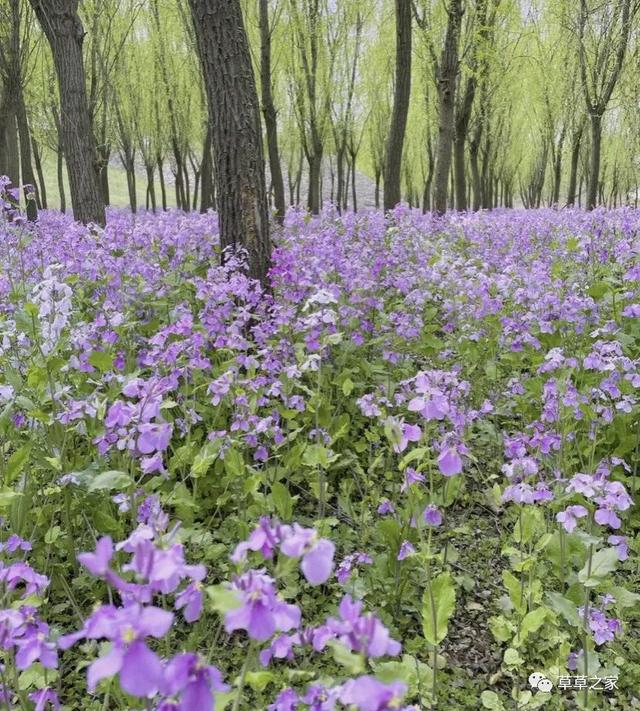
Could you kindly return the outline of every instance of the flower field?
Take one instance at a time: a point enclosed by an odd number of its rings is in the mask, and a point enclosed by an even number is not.
[[[436,217],[399,207],[386,219],[380,211],[313,217],[291,210],[276,241],[269,293],[244,276],[235,257],[219,267],[216,215],[111,212],[105,229],[81,226],[57,212],[42,212],[37,228],[5,220],[0,226],[0,392],[1,637],[0,702],[8,709],[306,710],[357,709],[630,709],[640,707],[640,610],[636,492],[640,451],[640,213],[634,210],[592,211],[515,210]]]

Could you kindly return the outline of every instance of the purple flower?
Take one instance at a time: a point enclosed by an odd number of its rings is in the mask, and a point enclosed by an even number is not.
[[[322,584],[330,577],[333,567],[333,558],[335,551],[335,545],[328,539],[318,538],[317,533],[314,529],[306,529],[295,523],[292,528],[287,526],[282,527],[281,532],[282,542],[279,548],[283,554],[289,557],[298,557],[302,556],[301,569],[307,581],[313,585]]]
[[[347,706],[353,705],[360,711],[385,711],[395,709],[399,709],[402,699],[406,693],[407,689],[406,685],[400,682],[394,682],[388,685],[383,683],[371,676],[363,676],[348,681],[343,685],[340,695],[340,701]]]
[[[61,637],[58,641],[60,649],[67,649],[81,639],[97,639],[106,638],[112,642],[111,650],[88,666],[87,684],[89,690],[92,694],[99,681],[119,674],[120,685],[124,691],[134,696],[148,697],[156,693],[160,689],[163,678],[163,668],[160,658],[145,645],[144,638],[148,636],[160,638],[167,633],[173,621],[173,614],[157,607],[134,604],[119,608],[107,606],[99,608],[86,620],[83,629],[78,632]]]
[[[403,560],[415,552],[415,548],[409,541],[405,540],[401,545],[397,557],[398,562]]]
[[[300,699],[297,693],[292,688],[286,688],[279,693],[278,696],[273,704],[269,705],[268,711],[296,711],[299,705]]]
[[[260,519],[259,524],[250,535],[248,540],[240,543],[236,547],[231,557],[232,562],[237,563],[244,560],[248,551],[259,551],[264,558],[271,559],[280,541],[280,535],[277,527],[273,527],[269,517],[263,515]]]
[[[423,518],[426,523],[430,526],[436,527],[441,525],[442,521],[442,515],[438,508],[434,505],[430,503],[425,509],[423,513]]]
[[[384,499],[379,505],[377,510],[378,514],[382,515],[391,514],[395,513],[395,508],[391,502],[387,499]]]
[[[175,605],[175,609],[179,610],[184,607],[184,617],[186,621],[190,623],[199,619],[202,613],[203,605],[202,583],[198,581],[193,581],[180,593],[176,596]]]
[[[584,506],[578,505],[573,505],[568,507],[563,512],[559,512],[556,516],[556,520],[560,523],[567,532],[570,533],[576,528],[578,518],[582,518],[588,515],[588,511]]]
[[[99,539],[96,545],[95,553],[82,553],[77,556],[78,561],[94,576],[99,577],[105,577],[109,570],[109,564],[113,556],[114,551],[112,539],[108,536]]]
[[[440,454],[438,458],[438,465],[442,474],[447,477],[459,474],[462,470],[462,460],[457,450],[453,447],[445,447]]]
[[[54,711],[59,711],[60,707],[60,703],[56,691],[49,687],[45,687],[34,692],[30,693],[28,697],[35,705],[34,711],[45,711],[48,703]]]
[[[621,527],[621,521],[612,508],[606,507],[602,507],[597,510],[594,517],[596,522],[601,525],[608,525],[610,528],[617,529]]]
[[[619,561],[624,561],[628,559],[628,547],[627,538],[624,536],[610,535],[607,540],[609,544],[615,547],[618,557]]]
[[[214,711],[214,699],[213,692],[218,691],[228,691],[230,687],[222,682],[222,675],[216,667],[208,665],[197,655],[192,653],[185,653],[177,655],[169,661],[164,671],[161,687],[161,692],[167,696],[180,696],[180,703],[179,709],[186,711],[192,710],[203,711]]]
[[[403,484],[401,486],[400,490],[402,493],[415,483],[424,482],[425,478],[423,474],[410,467],[408,467],[405,472],[405,476]]]
[[[251,570],[235,580],[232,589],[238,592],[240,607],[225,614],[225,630],[229,633],[243,628],[253,640],[266,641],[277,631],[285,632],[298,627],[300,623],[301,613],[297,606],[285,603],[277,594],[274,585],[274,580],[261,570]]]

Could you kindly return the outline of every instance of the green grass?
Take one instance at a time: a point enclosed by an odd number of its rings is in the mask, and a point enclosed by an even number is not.
[[[123,168],[116,166],[109,166],[110,205],[118,207],[129,207],[129,197],[127,185],[126,174]],[[57,178],[57,162],[55,154],[49,153],[44,156],[43,165],[48,207],[52,209],[60,209],[60,197]],[[136,190],[138,207],[144,207],[146,198],[146,178],[144,174],[136,173]],[[65,164],[64,171],[64,187],[66,199],[67,210],[71,211],[71,199],[67,173]],[[167,194],[167,202],[170,207],[175,206],[175,194],[173,185],[166,183]],[[160,185],[156,174],[155,187],[157,204],[161,203]]]

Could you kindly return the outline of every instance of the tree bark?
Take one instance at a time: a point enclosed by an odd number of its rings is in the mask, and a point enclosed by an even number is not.
[[[39,189],[40,207],[43,209],[47,209],[48,205],[45,179],[43,170],[41,149],[34,136],[31,135],[32,148],[37,176],[38,176]]]
[[[201,165],[201,172],[202,176],[201,183],[201,197],[200,212],[204,214],[208,210],[214,207],[214,187],[213,174],[212,151],[212,127],[208,122],[203,149],[203,157]]]
[[[458,47],[462,14],[462,0],[451,0],[448,9],[448,20],[443,49],[436,76],[438,89],[439,111],[439,121],[434,188],[434,211],[438,214],[445,214],[447,207],[448,182],[450,173],[453,141],[455,134],[455,98],[458,67]]]
[[[266,286],[271,252],[261,132],[258,101],[249,48],[239,0],[189,0],[207,95],[209,111],[213,121],[213,135],[215,178],[218,189],[218,208],[221,245],[224,257],[226,248],[244,247],[248,252],[248,274]]]
[[[98,178],[95,141],[91,129],[86,92],[82,50],[84,31],[77,12],[79,0],[29,0],[51,48],[58,78],[61,107],[61,120],[63,140],[73,206],[74,218],[83,223],[93,222],[101,225],[105,224],[104,202]]]
[[[272,96],[271,57],[271,31],[269,23],[268,0],[260,0],[260,9],[261,61],[260,65],[261,79],[262,107],[266,131],[270,174],[274,197],[276,219],[281,225],[284,221],[285,209],[285,191],[279,152],[277,126],[277,115]]]
[[[35,191],[37,187],[31,159],[31,141],[22,87],[20,87],[16,99],[16,114],[19,136],[22,183],[26,202],[26,212],[28,220],[34,222],[37,220],[38,212],[35,196]],[[30,190],[27,186],[31,186]]]
[[[574,206],[576,198],[577,178],[581,141],[584,128],[584,123],[582,120],[573,136],[571,154],[570,173],[567,197],[567,206]]]
[[[385,212],[394,208],[401,200],[401,180],[402,156],[409,106],[411,85],[412,25],[412,19],[411,0],[396,0],[395,5],[396,29],[396,41],[395,90],[391,121],[386,149],[386,156],[384,168],[384,208]]]
[[[591,132],[591,143],[590,170],[587,188],[586,205],[587,209],[591,210],[596,207],[598,200],[598,191],[600,171],[601,151],[602,115],[595,113],[590,114]]]

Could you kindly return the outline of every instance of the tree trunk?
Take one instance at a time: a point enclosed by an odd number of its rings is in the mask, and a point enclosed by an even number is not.
[[[322,167],[322,152],[318,153],[315,152],[308,157],[309,171],[308,198],[308,205],[309,211],[313,214],[319,214],[321,205],[321,192],[320,183]]]
[[[162,156],[158,154],[157,158],[157,162],[161,192],[162,207],[163,211],[167,211],[167,197],[165,180],[164,173],[164,162]]]
[[[598,190],[600,171],[602,119],[602,115],[594,112],[590,115],[591,127],[591,150],[590,171],[588,181],[587,190],[586,207],[588,211],[594,209],[597,205]]]
[[[20,157],[18,136],[15,107],[12,101],[9,105],[5,135],[7,174],[11,180],[14,187],[20,185]]]
[[[447,196],[452,154],[452,146],[455,133],[455,102],[456,82],[458,70],[458,46],[462,13],[462,0],[451,0],[448,9],[448,21],[444,45],[440,62],[437,71],[437,79],[439,106],[439,121],[434,188],[434,211],[438,214],[445,214],[447,207]]]
[[[213,119],[213,135],[215,178],[218,189],[218,211],[223,259],[227,248],[244,247],[248,253],[249,275],[266,285],[271,251],[259,109],[250,53],[239,0],[189,0],[207,96],[210,115]]]
[[[86,92],[82,50],[84,31],[77,12],[78,0],[29,0],[51,48],[58,78],[61,107],[62,132],[74,214],[75,219],[83,223],[92,222],[105,225],[105,209],[97,172],[97,158],[94,138],[91,129]]]
[[[202,176],[201,183],[201,197],[200,212],[203,213],[214,207],[214,195],[212,153],[212,128],[210,122],[208,122],[203,149],[203,156],[201,166],[201,172]]]
[[[385,212],[394,208],[401,200],[401,175],[403,147],[409,107],[411,85],[412,27],[412,19],[411,0],[395,0],[396,34],[396,67],[395,90],[391,121],[386,149],[386,156],[384,168],[384,208]]]
[[[22,183],[26,202],[26,214],[29,221],[36,222],[38,215],[37,204],[35,198],[36,183],[31,160],[31,141],[23,93],[20,87],[16,99],[16,114],[19,136]]]
[[[43,169],[41,149],[34,136],[32,134],[31,140],[35,166],[38,178],[39,188],[40,206],[43,210],[48,208],[46,186]]]
[[[576,198],[577,176],[580,152],[581,141],[583,133],[584,124],[581,121],[581,123],[573,138],[571,156],[570,173],[567,200],[567,206],[574,206]]]
[[[270,173],[273,188],[276,219],[281,225],[284,221],[285,209],[285,198],[284,185],[278,145],[277,116],[272,96],[271,57],[271,30],[269,25],[268,0],[260,0],[261,63],[260,67],[261,77],[262,109],[265,123]]]

